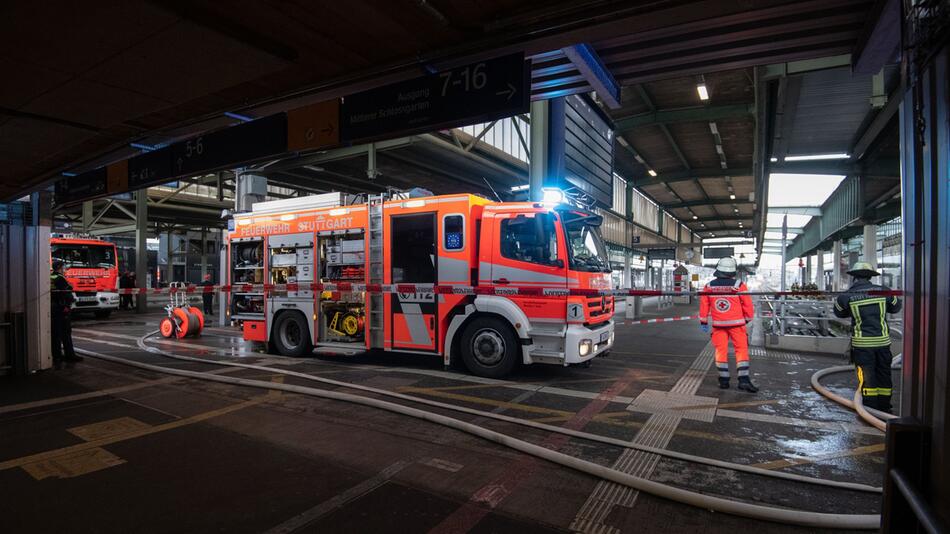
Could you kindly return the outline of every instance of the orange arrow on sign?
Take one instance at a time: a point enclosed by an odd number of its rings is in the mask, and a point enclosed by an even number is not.
[[[340,104],[338,98],[313,104],[287,111],[288,151],[300,151],[331,147],[339,144],[339,126]]]

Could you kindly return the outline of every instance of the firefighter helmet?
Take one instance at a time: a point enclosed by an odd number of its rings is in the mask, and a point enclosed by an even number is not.
[[[873,268],[871,264],[864,262],[856,262],[847,273],[848,274],[855,277],[866,278],[870,278],[875,276],[879,276],[880,273]]]
[[[735,274],[737,270],[737,263],[735,259],[731,257],[724,257],[717,262],[716,270],[724,274]]]

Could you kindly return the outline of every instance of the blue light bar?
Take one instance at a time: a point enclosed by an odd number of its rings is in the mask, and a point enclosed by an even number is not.
[[[148,152],[153,151],[157,149],[157,147],[146,145],[141,143],[137,143],[133,142],[134,143],[130,143],[130,147],[139,149]]]
[[[232,112],[225,112],[224,115],[230,118],[233,118],[244,122],[248,122],[254,120],[254,118],[236,113]]]

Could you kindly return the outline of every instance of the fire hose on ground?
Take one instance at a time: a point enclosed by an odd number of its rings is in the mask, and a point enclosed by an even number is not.
[[[821,370],[812,375],[811,380],[812,387],[822,395],[831,400],[856,411],[860,417],[870,424],[883,432],[886,430],[886,420],[896,418],[894,415],[871,408],[865,407],[862,401],[862,397],[859,389],[855,390],[854,397],[850,400],[835,393],[820,383],[820,379],[830,374],[854,371],[854,367],[850,365],[842,365]]]
[[[353,403],[412,417],[455,429],[602,479],[678,502],[710,510],[767,521],[825,528],[876,529],[880,524],[880,516],[876,514],[837,514],[803,511],[740,502],[683,489],[652,481],[562,453],[504,434],[454,418],[378,399],[308,387],[224,376],[164,367],[79,349],[83,355],[171,375],[242,386],[291,392],[309,396]],[[809,478],[787,473],[780,473],[649,447],[533,422],[447,404],[384,390],[263,366],[224,361],[216,361],[177,355],[148,346],[144,341],[156,332],[152,332],[139,339],[139,347],[148,352],[179,360],[263,370],[392,397],[445,409],[469,413],[618,446],[637,449],[683,460],[730,469],[771,476],[805,482],[862,491],[881,491],[870,486]]]

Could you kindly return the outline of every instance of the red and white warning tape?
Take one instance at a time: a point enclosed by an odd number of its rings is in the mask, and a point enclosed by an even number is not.
[[[646,324],[668,322],[691,320],[699,319],[699,315],[690,315],[688,316],[681,316],[651,319],[640,320],[624,321],[625,324],[633,325],[638,324]]]
[[[182,287],[148,288],[125,288],[116,290],[120,294],[126,295],[147,294],[151,295],[183,293],[190,294],[215,293],[280,293],[302,291],[327,291],[343,293],[357,292],[376,293],[431,293],[443,295],[491,295],[514,296],[543,296],[552,297],[575,296],[595,297],[604,296],[624,297],[629,296],[697,296],[708,295],[713,296],[736,295],[783,296],[832,296],[854,293],[845,291],[834,292],[820,291],[747,291],[742,292],[684,291],[633,289],[544,288],[536,287],[486,286],[418,284],[367,284],[342,282],[335,283],[261,284],[243,284],[208,286],[189,285]],[[896,290],[873,290],[861,293],[876,296],[901,296],[904,292]]]

